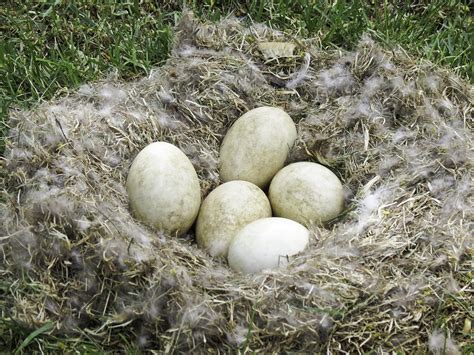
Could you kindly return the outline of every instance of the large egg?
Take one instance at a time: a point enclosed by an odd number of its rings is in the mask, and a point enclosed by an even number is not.
[[[194,168],[187,156],[178,148],[171,144],[164,142],[155,142],[147,146],[137,155],[130,168],[126,185],[131,208],[135,216],[146,224],[166,233],[174,235],[182,235],[191,227],[198,213],[201,201],[201,197],[199,181]]]
[[[227,256],[229,244],[235,235],[246,225],[256,220],[267,217],[271,217],[272,212],[269,200],[263,191],[255,185],[246,181],[231,181],[221,185],[211,192],[202,203],[196,225],[196,236],[198,245],[209,252],[213,256]]]
[[[228,256],[228,262],[230,267],[236,271],[249,274],[258,272],[268,269],[275,269],[287,264],[291,257],[303,251],[309,243],[309,231],[302,225],[289,219],[273,217],[261,219],[253,222],[244,227],[233,239],[229,247]]]
[[[331,170],[317,163],[305,162],[299,162],[288,165],[277,173],[270,184],[269,193],[269,198],[273,209],[274,215],[294,220],[307,226],[313,223],[320,224],[334,218],[340,214],[344,207],[344,196],[343,187],[339,179]]]
[[[240,180],[248,181],[262,188],[266,187],[277,172],[283,167],[289,152],[297,137],[296,127],[290,116],[281,109],[273,107],[260,107],[246,113],[236,120],[225,136],[220,151],[220,175],[223,181]]]

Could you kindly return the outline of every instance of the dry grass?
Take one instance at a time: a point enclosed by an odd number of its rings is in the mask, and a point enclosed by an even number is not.
[[[25,349],[41,349],[43,336],[63,340],[65,349],[77,342],[104,350],[219,351],[285,352],[289,351],[357,353],[414,352],[454,353],[472,351],[471,333],[463,324],[472,319],[472,115],[473,87],[450,72],[426,62],[416,62],[400,49],[386,50],[364,36],[354,52],[321,50],[317,39],[294,38],[258,24],[246,29],[234,18],[215,24],[199,24],[189,15],[182,20],[170,60],[141,81],[120,84],[112,78],[93,85],[86,85],[63,99],[12,114],[2,171],[3,189],[1,209],[0,271],[3,281],[1,349],[11,351],[22,343],[17,332],[38,328],[42,330],[27,341]],[[179,239],[148,229],[130,216],[124,185],[130,163],[141,148],[153,141],[162,140],[176,144],[190,157],[200,178],[203,196],[219,184],[217,165],[219,145],[228,127],[245,111],[265,104],[283,107],[297,123],[300,136],[290,161],[315,160],[328,166],[341,178],[347,190],[347,210],[324,228],[313,226],[310,248],[287,268],[250,277],[232,273],[223,260],[213,259],[195,246],[193,232]],[[291,41],[297,45],[295,57],[265,61],[257,48],[258,41]]]

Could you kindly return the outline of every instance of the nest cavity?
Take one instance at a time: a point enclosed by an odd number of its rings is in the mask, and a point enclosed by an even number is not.
[[[53,322],[52,335],[84,337],[100,343],[106,349],[120,349],[124,339],[140,348],[164,351],[216,350],[336,352],[445,351],[447,342],[454,353],[469,343],[469,332],[463,332],[462,322],[472,319],[472,250],[473,246],[472,137],[473,87],[449,71],[411,57],[400,48],[386,49],[365,35],[353,51],[321,49],[318,40],[295,37],[258,24],[249,27],[233,17],[216,24],[200,23],[187,13],[177,28],[171,58],[145,78],[125,83],[112,76],[101,82],[85,85],[62,98],[11,113],[1,176],[3,189],[0,202],[0,275],[11,284],[4,293],[2,318],[33,329]],[[312,161],[324,164],[337,174],[346,188],[346,211],[325,227],[312,226],[310,247],[280,270],[247,276],[231,271],[224,260],[212,258],[196,246],[193,230],[180,239],[151,229],[134,219],[129,210],[125,183],[131,162],[141,149],[153,141],[165,141],[176,145],[191,159],[200,179],[203,198],[220,183],[218,168],[220,142],[233,122],[248,110],[264,105],[281,107],[295,120],[299,136],[288,162]],[[294,54],[263,56],[259,42],[292,42]]]

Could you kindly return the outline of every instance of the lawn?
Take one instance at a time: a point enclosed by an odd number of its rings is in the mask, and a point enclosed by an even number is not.
[[[124,80],[131,80],[148,74],[152,68],[166,61],[172,46],[173,30],[181,15],[183,8],[171,1],[141,4],[137,1],[96,5],[84,0],[72,2],[60,1],[39,3],[29,0],[20,2],[7,1],[0,10],[0,122],[5,122],[9,109],[30,107],[38,102],[61,96],[83,84],[110,75],[116,75]],[[286,31],[317,38],[323,47],[351,49],[363,33],[368,32],[389,48],[399,45],[414,57],[423,58],[453,70],[472,83],[474,76],[474,65],[472,61],[473,26],[472,11],[466,2],[443,0],[409,2],[397,1],[376,2],[372,1],[272,1],[219,1],[207,0],[188,2],[188,8],[193,9],[199,17],[214,21],[231,13],[247,21],[262,22]],[[9,349],[52,352],[75,350],[79,352],[102,352],[101,345],[84,337],[64,339],[47,335],[52,328],[50,323],[34,331],[26,325],[13,322],[0,318],[0,332],[16,342]],[[0,299],[41,287],[26,277],[13,282],[6,280],[0,281]],[[123,339],[122,349],[132,352],[138,351],[135,344]],[[5,125],[2,129],[2,138],[7,133]],[[1,308],[7,306],[0,300]]]
[[[83,83],[93,81],[115,72],[125,80],[146,75],[154,67],[165,61],[168,55],[173,37],[173,27],[177,22],[183,9],[173,1],[163,1],[158,4],[134,1],[97,5],[85,0],[73,2],[57,1],[39,2],[29,0],[20,2],[8,1],[0,9],[0,122],[5,122],[10,107],[28,107],[39,101],[59,96]],[[389,46],[400,45],[414,56],[424,58],[443,66],[451,68],[462,76],[473,81],[474,65],[472,61],[473,25],[472,10],[465,2],[453,0],[420,1],[414,2],[385,1],[381,4],[374,1],[323,1],[299,0],[291,2],[285,1],[224,1],[206,0],[189,2],[188,7],[204,18],[215,20],[232,13],[249,21],[264,22],[283,30],[319,38],[323,47],[334,47],[351,48],[364,32],[369,32]],[[7,132],[3,128],[2,137]]]

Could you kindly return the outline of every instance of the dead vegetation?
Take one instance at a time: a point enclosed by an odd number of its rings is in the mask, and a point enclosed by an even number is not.
[[[247,28],[233,18],[214,24],[197,23],[188,13],[178,29],[172,56],[165,65],[138,82],[122,83],[110,78],[100,83],[85,85],[77,92],[29,111],[12,112],[2,175],[0,276],[13,283],[1,302],[2,317],[33,328],[52,322],[57,336],[86,336],[109,349],[121,349],[124,337],[139,348],[166,351],[246,351],[273,352],[290,351],[348,353],[416,352],[453,353],[468,349],[473,332],[462,328],[473,317],[472,280],[473,216],[472,181],[472,86],[450,73],[425,62],[416,61],[400,49],[386,50],[365,36],[353,52],[320,50],[317,39],[296,38],[260,25]],[[193,232],[179,239],[152,231],[131,217],[124,187],[129,165],[139,150],[152,141],[167,141],[180,147],[190,158],[200,178],[203,196],[220,183],[217,167],[219,145],[228,127],[243,113],[262,104],[283,107],[297,123],[300,135],[290,161],[313,160],[330,167],[342,179],[347,191],[347,210],[324,228],[314,226],[309,249],[285,269],[249,277],[233,273],[223,260],[213,259],[196,247]],[[292,57],[265,59],[258,49],[258,42],[279,41],[297,44]],[[5,348],[13,339],[3,339]]]

